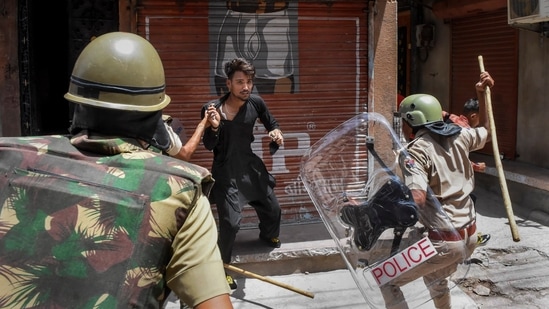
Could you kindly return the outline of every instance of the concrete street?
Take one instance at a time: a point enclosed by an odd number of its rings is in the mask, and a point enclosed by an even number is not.
[[[473,254],[469,271],[462,282],[452,290],[453,308],[546,308],[549,302],[549,216],[543,206],[549,203],[548,192],[512,183],[509,187],[515,220],[518,226],[520,241],[513,241],[500,188],[497,179],[487,174],[479,174],[475,192],[477,196],[477,223],[479,231],[491,234],[491,239],[486,246],[478,248]],[[292,287],[314,294],[311,298],[261,280],[235,275],[238,287],[231,295],[234,307],[239,309],[302,308],[369,308],[347,269],[322,223],[283,226],[282,247],[274,250],[265,248],[257,240],[257,229],[243,230],[238,234],[234,265]],[[165,309],[179,309],[178,301],[172,297]],[[434,308],[431,301],[425,304],[410,304],[415,308]]]

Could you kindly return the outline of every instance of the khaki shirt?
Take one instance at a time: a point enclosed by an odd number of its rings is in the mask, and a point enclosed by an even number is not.
[[[416,138],[407,145],[408,151],[414,162],[404,166],[406,183],[410,189],[417,189],[429,192],[439,201],[442,208],[456,229],[461,228],[474,220],[476,216],[475,207],[470,196],[474,188],[474,173],[469,156],[470,152],[483,148],[487,140],[488,132],[485,128],[465,128],[457,135],[450,137],[443,137],[430,132],[425,128],[416,133]],[[437,224],[443,221],[444,214],[436,209],[436,203],[428,199],[427,203],[429,215],[423,216],[426,222],[422,222],[429,228],[442,228]],[[436,221],[437,216],[442,221]]]

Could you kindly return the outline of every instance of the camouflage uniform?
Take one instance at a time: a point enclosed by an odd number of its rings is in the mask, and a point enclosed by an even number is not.
[[[209,279],[224,277],[224,271],[216,244],[217,236],[214,220],[206,196],[213,182],[210,174],[206,169],[145,149],[134,139],[103,137],[89,138],[85,131],[70,139],[63,136],[0,138],[0,169],[2,176],[0,183],[0,308],[161,308],[170,288],[190,307],[217,295],[229,293],[226,281]]]

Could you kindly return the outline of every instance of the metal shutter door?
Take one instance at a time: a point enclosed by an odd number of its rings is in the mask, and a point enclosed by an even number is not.
[[[451,20],[452,34],[451,63],[451,100],[450,109],[452,113],[461,114],[463,105],[466,100],[477,96],[473,86],[478,79],[480,71],[477,56],[482,55],[486,70],[494,77],[496,84],[491,93],[491,97],[500,153],[504,154],[505,158],[512,159],[516,158],[516,147],[518,79],[518,31],[507,24],[507,9],[501,9],[495,11],[456,19]],[[481,152],[493,154],[492,145],[488,144]]]
[[[201,1],[179,2],[155,0],[143,1],[138,12],[138,33],[149,39],[158,50],[165,65],[167,92],[173,100],[165,112],[181,120],[190,137],[198,123],[201,106],[208,101],[219,97],[219,81],[214,72],[219,65],[220,53],[230,54],[235,52],[252,57],[257,70],[266,72],[257,75],[255,85],[280,124],[285,137],[285,145],[273,156],[269,155],[268,144],[269,140],[263,127],[258,124],[254,150],[264,161],[268,169],[277,179],[276,193],[283,210],[283,223],[292,223],[321,220],[302,184],[299,174],[302,155],[310,146],[336,126],[360,112],[366,111],[367,95],[367,2],[339,1],[328,4],[321,1],[315,2],[272,1],[266,6],[253,5],[248,1],[248,6],[237,4],[243,1]],[[200,145],[191,162],[210,168],[213,155]],[[255,213],[250,206],[244,209],[243,225],[257,222]],[[242,32],[248,32],[247,41],[242,43]],[[228,6],[237,12],[229,12]]]

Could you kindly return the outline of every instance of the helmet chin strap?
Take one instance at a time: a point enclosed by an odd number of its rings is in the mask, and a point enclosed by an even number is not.
[[[104,135],[130,137],[142,140],[157,147],[163,145],[169,145],[169,139],[164,140],[160,137],[164,136],[159,130],[166,130],[162,120],[162,111],[146,112],[108,109],[96,107],[90,105],[74,104],[74,114],[71,126],[68,131],[73,135],[82,130],[89,130]]]

